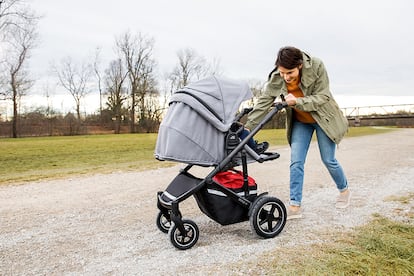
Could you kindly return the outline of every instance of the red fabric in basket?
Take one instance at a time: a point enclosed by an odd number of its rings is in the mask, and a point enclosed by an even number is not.
[[[217,173],[213,178],[214,181],[224,186],[225,187],[232,189],[238,189],[243,187],[243,174],[241,171],[233,170],[228,170],[230,171],[225,171]],[[250,186],[254,186],[256,185],[255,181],[252,177],[248,176],[248,185]]]

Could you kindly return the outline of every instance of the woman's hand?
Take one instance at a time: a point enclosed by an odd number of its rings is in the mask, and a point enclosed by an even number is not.
[[[288,106],[292,106],[296,105],[297,99],[294,95],[289,93],[286,97],[285,95],[285,100],[288,105]]]

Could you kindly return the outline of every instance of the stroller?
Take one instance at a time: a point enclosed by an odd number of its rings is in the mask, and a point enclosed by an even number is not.
[[[278,235],[284,228],[287,216],[285,207],[282,201],[265,193],[257,195],[257,185],[254,179],[248,175],[248,164],[254,162],[261,163],[279,158],[279,153],[267,152],[259,154],[247,145],[248,141],[279,111],[287,106],[285,102],[275,104],[273,108],[250,134],[242,140],[238,135],[243,129],[243,125],[239,121],[243,116],[250,112],[251,108],[245,108],[236,116],[242,102],[251,98],[253,94],[246,83],[212,76],[188,85],[174,93],[170,99],[167,113],[160,126],[155,151],[155,157],[160,161],[166,160],[180,162],[187,164],[172,181],[165,190],[157,193],[157,204],[159,211],[156,221],[157,226],[163,233],[168,233],[171,243],[180,250],[186,250],[195,245],[199,237],[199,228],[193,220],[183,219],[178,205],[191,196],[194,196],[201,211],[215,221],[222,225],[227,225],[249,220],[252,229],[260,238],[272,238]],[[213,167],[212,171],[204,178],[198,178],[188,171],[194,166]],[[236,166],[241,166],[242,170],[235,170]]]

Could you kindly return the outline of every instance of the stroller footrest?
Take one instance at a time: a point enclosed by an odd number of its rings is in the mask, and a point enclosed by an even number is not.
[[[260,163],[267,161],[274,160],[280,157],[280,154],[276,152],[267,152],[260,154],[260,157],[258,161]]]

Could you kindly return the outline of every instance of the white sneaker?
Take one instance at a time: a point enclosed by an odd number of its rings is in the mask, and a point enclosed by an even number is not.
[[[336,201],[336,208],[340,209],[344,209],[348,207],[350,205],[351,191],[348,189],[346,193],[340,193],[337,198]]]
[[[287,220],[296,219],[304,218],[303,217],[303,212],[302,208],[299,208],[299,209],[295,211],[291,210],[291,207],[290,209],[288,205],[287,210]]]

